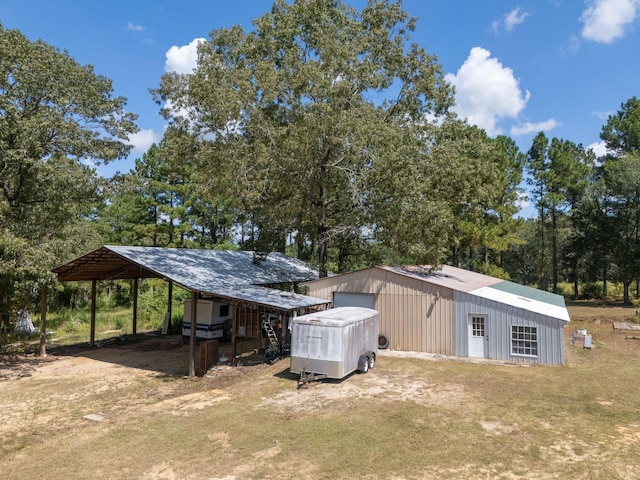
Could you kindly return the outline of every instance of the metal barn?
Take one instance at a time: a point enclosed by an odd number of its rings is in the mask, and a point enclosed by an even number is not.
[[[476,357],[498,360],[560,365],[564,363],[564,344],[563,329],[569,318],[564,297],[463,269],[447,266],[435,270],[427,266],[398,266],[394,267],[374,267],[354,272],[323,278],[305,283],[309,295],[332,301],[334,306],[362,306],[379,310],[380,331],[392,349],[448,355]]]

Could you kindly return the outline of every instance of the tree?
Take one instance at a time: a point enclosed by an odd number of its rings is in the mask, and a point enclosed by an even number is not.
[[[108,196],[108,204],[102,213],[101,218],[112,241],[125,244],[149,246],[184,246],[184,235],[190,231],[189,224],[185,221],[184,200],[179,193],[186,177],[172,170],[166,159],[163,147],[153,144],[141,159],[136,159],[134,168],[128,174],[117,174],[109,181]]]
[[[560,263],[558,255],[559,250],[558,229],[561,216],[571,215],[578,204],[589,182],[591,170],[595,160],[595,156],[591,150],[585,150],[581,145],[577,145],[570,141],[553,138],[548,150],[549,163],[548,161],[547,182],[548,186],[547,201],[551,223],[551,238],[552,292],[557,293],[559,277]],[[576,273],[574,264],[574,278]]]
[[[539,242],[538,241],[539,248],[538,253],[540,259],[537,286],[541,289],[546,289],[547,283],[547,273],[546,250],[545,227],[548,204],[548,193],[549,189],[548,180],[548,158],[547,154],[549,141],[544,132],[539,132],[534,139],[531,148],[527,154],[527,163],[526,167],[529,175],[527,182],[532,188],[532,197],[538,210]]]
[[[125,98],[112,96],[111,81],[93,72],[93,67],[79,65],[70,56],[41,41],[31,42],[17,30],[4,30],[0,24],[0,258],[0,314],[2,331],[8,331],[10,313],[24,306],[36,296],[40,287],[52,284],[51,268],[74,253],[81,243],[93,244],[96,234],[79,222],[91,217],[98,195],[98,183],[94,171],[82,164],[82,160],[107,161],[125,156],[130,148],[122,142],[135,129],[135,116],[124,111]]]
[[[606,162],[604,170],[604,177],[607,188],[605,192],[606,197],[602,201],[606,206],[606,213],[610,220],[607,225],[611,230],[613,240],[612,244],[611,259],[614,266],[617,279],[623,283],[624,294],[624,303],[630,304],[629,285],[640,277],[640,155],[629,154],[615,161]]]
[[[155,97],[165,103],[164,115],[186,125],[203,143],[197,161],[201,178],[220,177],[228,179],[223,188],[235,189],[236,207],[276,245],[283,246],[288,235],[295,235],[300,246],[309,245],[315,252],[321,275],[326,275],[329,248],[336,239],[373,229],[371,186],[382,177],[384,181],[401,166],[417,161],[423,133],[433,127],[425,119],[428,114],[442,115],[451,104],[452,94],[435,59],[409,40],[416,23],[401,8],[400,2],[371,1],[360,12],[336,0],[275,0],[271,11],[254,21],[255,30],[246,33],[241,27],[211,31],[210,40],[200,46],[196,71],[188,75],[165,74]],[[179,118],[179,111],[188,111],[188,118]]]
[[[612,152],[616,157],[628,153],[635,153],[640,151],[640,100],[634,96],[625,103],[621,104],[621,109],[615,114],[609,116],[607,122],[603,127],[600,136],[605,143],[608,150]]]
[[[620,110],[609,117],[600,134],[609,152],[604,158],[593,186],[589,188],[589,192],[583,207],[583,224],[587,226],[585,237],[591,246],[591,254],[594,258],[593,263],[601,268],[606,290],[606,279],[610,269],[618,280],[623,283],[625,304],[630,302],[629,287],[631,282],[640,278],[640,265],[637,258],[640,253],[640,186],[640,164],[638,157],[640,142],[640,102],[635,96],[622,104]]]

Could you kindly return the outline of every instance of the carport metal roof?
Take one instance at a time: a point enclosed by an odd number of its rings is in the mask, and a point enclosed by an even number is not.
[[[319,274],[303,262],[280,253],[270,253],[263,259],[256,258],[253,252],[243,251],[188,249],[122,246],[104,246],[54,269],[60,281],[77,281],[146,278],[162,278],[175,283],[186,289],[207,295],[249,302],[283,310],[291,310],[330,303],[327,300],[283,291],[263,286],[281,283],[301,282],[317,279]]]

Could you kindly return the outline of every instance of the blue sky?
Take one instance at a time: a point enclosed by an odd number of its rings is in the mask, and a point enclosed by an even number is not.
[[[599,154],[604,153],[598,136],[608,114],[615,113],[631,96],[640,96],[640,0],[438,0],[405,0],[402,5],[409,14],[419,19],[412,39],[438,58],[450,82],[456,86],[457,112],[492,135],[505,134],[513,138],[524,152],[529,150],[534,135],[543,130],[549,138],[557,137],[592,147]],[[0,0],[0,19],[5,29],[17,29],[33,40],[40,39],[70,54],[78,63],[94,65],[96,72],[113,80],[114,94],[128,98],[127,108],[138,115],[139,133],[130,139],[135,148],[130,158],[97,167],[102,175],[109,176],[117,171],[126,172],[151,144],[160,141],[165,124],[148,90],[159,85],[162,73],[169,70],[187,71],[193,67],[195,39],[208,37],[210,30],[240,24],[247,30],[252,28],[251,20],[270,10],[272,2],[268,0],[205,1],[187,0],[180,1],[116,0],[105,2],[58,0]],[[365,0],[353,0],[344,2],[357,7],[365,6]]]

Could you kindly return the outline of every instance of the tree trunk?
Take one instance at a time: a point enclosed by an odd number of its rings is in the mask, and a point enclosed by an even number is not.
[[[328,275],[327,265],[328,255],[328,229],[326,225],[327,211],[326,194],[327,196],[325,180],[327,174],[326,165],[323,163],[320,168],[319,203],[319,209],[317,229],[319,276],[321,279]],[[328,154],[328,150],[325,155],[325,158]]]
[[[457,247],[453,246],[451,247],[452,259],[452,263],[454,267],[459,267],[459,260],[460,262],[459,254],[459,250]]]
[[[326,228],[322,225],[318,225],[318,255],[319,273],[319,277],[322,278],[327,277],[328,273],[327,267],[328,251],[328,242]]]
[[[546,280],[545,275],[546,263],[545,246],[544,223],[544,208],[542,205],[540,208],[540,236],[541,240],[540,253],[540,266],[538,284],[538,288],[542,290],[546,290]]]
[[[8,342],[9,324],[9,309],[8,305],[9,299],[9,292],[5,291],[0,293],[0,354],[4,353],[4,349]]]
[[[551,208],[552,230],[552,280],[553,284],[552,289],[553,293],[557,293],[558,275],[558,269],[557,246],[557,221],[556,208]]]
[[[623,302],[626,306],[627,305],[631,304],[629,292],[630,286],[630,281],[626,280],[624,281],[623,282]]]
[[[46,349],[46,323],[47,301],[47,291],[46,287],[41,287],[41,298],[40,313],[41,321],[40,338],[40,342],[39,355],[43,358],[47,356]]]
[[[347,248],[343,247],[339,247],[338,262],[338,273],[342,273],[346,272],[347,265],[347,261],[349,256],[349,252]]]

